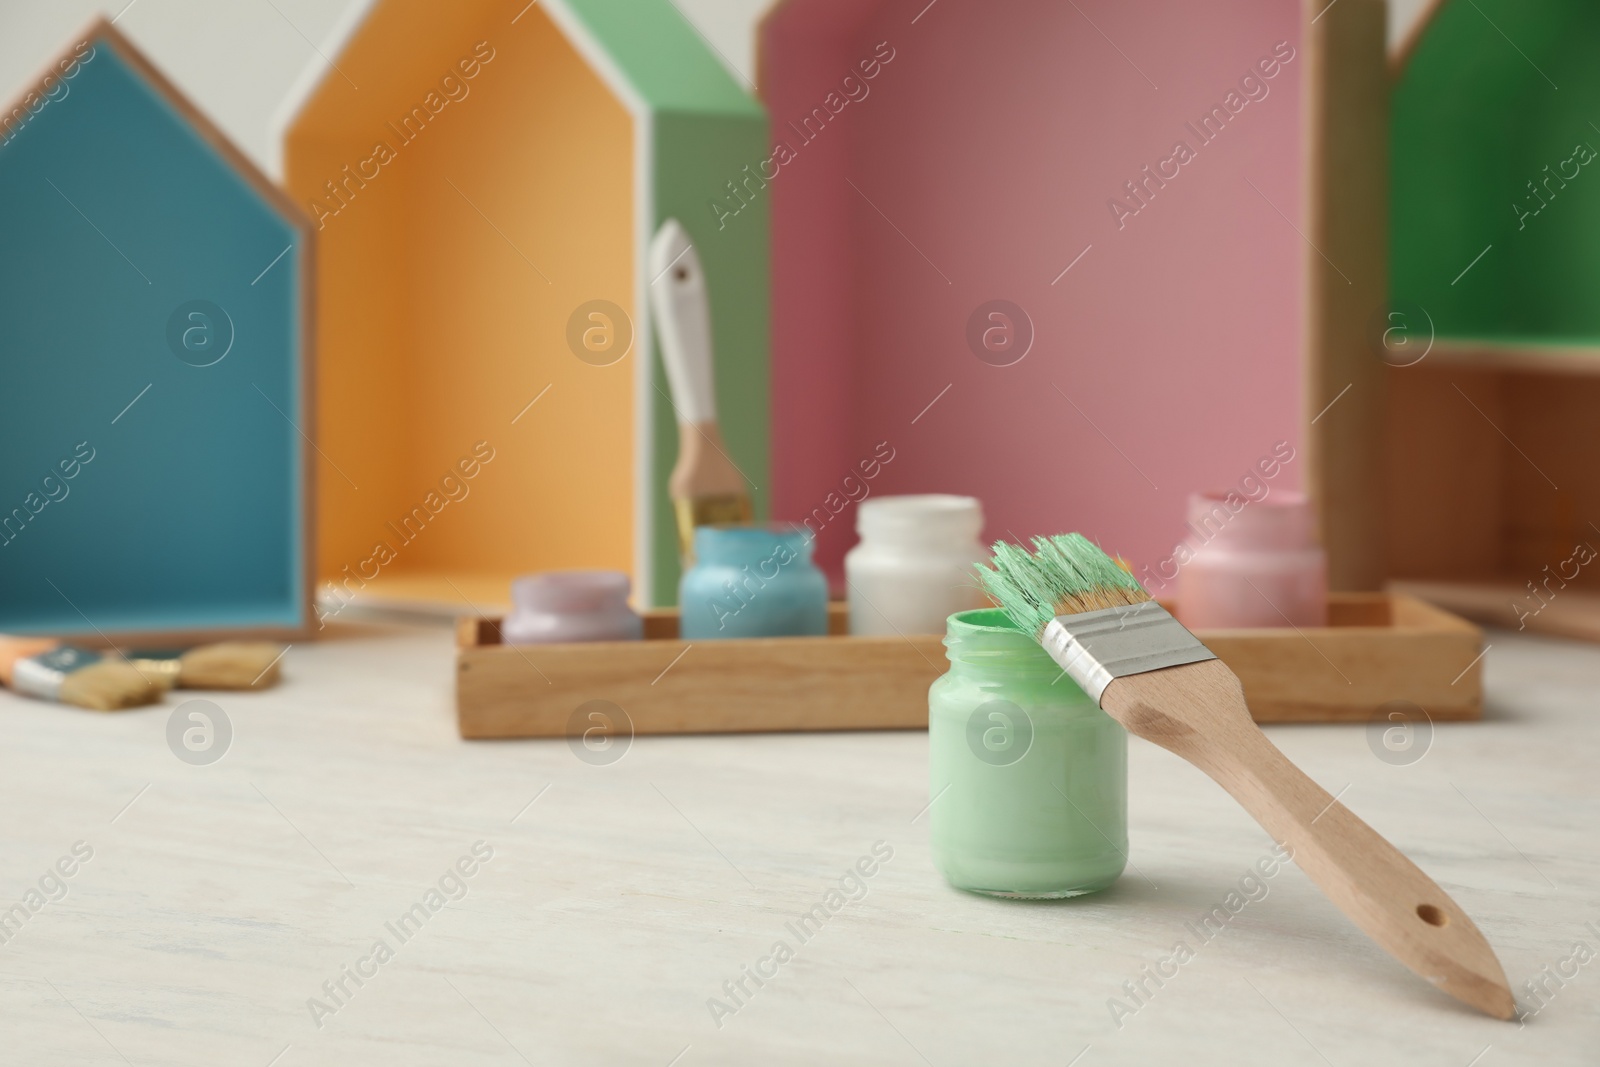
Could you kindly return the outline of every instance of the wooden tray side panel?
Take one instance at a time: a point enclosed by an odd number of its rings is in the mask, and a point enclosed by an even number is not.
[[[1537,612],[1531,611],[1538,602],[1526,588],[1511,581],[1459,582],[1407,581],[1394,583],[1409,593],[1426,598],[1443,609],[1488,625],[1515,631],[1570,638],[1600,643],[1600,596],[1575,589],[1565,591]]]
[[[1199,635],[1216,654],[1240,677],[1253,718],[1258,722],[1365,722],[1385,704],[1402,700],[1421,706],[1433,720],[1477,719],[1481,714],[1481,675],[1473,661],[1481,649],[1475,632],[1424,632],[1407,636],[1404,655],[1396,655],[1393,636],[1378,632],[1348,633],[1324,630],[1263,639],[1222,634]]]
[[[457,695],[461,735],[468,738],[566,736],[577,709],[590,700],[605,700],[621,709],[637,734],[920,728],[927,723],[927,688],[945,669],[940,637],[910,638],[807,638],[683,643],[667,640],[563,647],[558,654],[536,647],[465,648],[458,658]]]

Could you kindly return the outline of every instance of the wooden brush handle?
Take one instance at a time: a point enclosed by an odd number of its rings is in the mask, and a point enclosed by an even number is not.
[[[1335,905],[1380,946],[1426,980],[1466,1003],[1499,1018],[1510,1019],[1516,1008],[1502,969],[1489,944],[1464,911],[1443,890],[1391,844],[1299,770],[1251,721],[1238,678],[1218,659],[1116,679],[1105,689],[1101,706],[1130,731],[1176,753],[1215,779],[1279,842]]]
[[[746,497],[747,491],[744,478],[727,454],[727,447],[716,423],[695,425],[681,424],[678,457],[668,479],[668,495],[673,501],[712,496],[733,496]]]
[[[61,644],[61,640],[54,638],[16,637],[0,634],[0,683],[8,687],[12,684],[13,673],[16,663],[21,659],[28,658],[52,650]]]

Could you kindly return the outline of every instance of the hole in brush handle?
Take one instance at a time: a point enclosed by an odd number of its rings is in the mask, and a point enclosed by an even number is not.
[[[1416,913],[1424,922],[1432,926],[1441,928],[1449,924],[1449,915],[1435,905],[1423,903],[1417,906]]]

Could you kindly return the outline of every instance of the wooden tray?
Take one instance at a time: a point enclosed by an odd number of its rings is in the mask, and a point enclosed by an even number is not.
[[[457,688],[458,727],[463,738],[560,737],[586,728],[587,716],[574,714],[586,701],[603,700],[623,711],[637,734],[810,730],[926,728],[928,686],[947,668],[941,636],[847,637],[845,606],[835,604],[829,618],[834,637],[682,642],[674,609],[645,613],[645,641],[510,647],[500,643],[499,619],[461,619],[458,627]],[[1260,722],[1366,722],[1383,704],[1398,700],[1420,705],[1433,720],[1477,719],[1481,713],[1481,632],[1473,625],[1406,595],[1333,594],[1327,628],[1202,631],[1198,636],[1242,678],[1254,718]]]
[[[1549,602],[1540,607],[1542,594],[1531,594],[1525,581],[1507,577],[1499,579],[1467,580],[1397,580],[1390,583],[1391,591],[1417,598],[1477,623],[1509,630],[1564,637],[1600,643],[1600,595],[1577,588],[1562,588]]]
[[[1420,706],[1433,721],[1480,719],[1482,698],[1482,632],[1477,626],[1416,598],[1396,593],[1330,594],[1330,626],[1306,630],[1274,629],[1197,631],[1197,636],[1241,678],[1254,719],[1258,722],[1367,722],[1383,705],[1400,700]]]

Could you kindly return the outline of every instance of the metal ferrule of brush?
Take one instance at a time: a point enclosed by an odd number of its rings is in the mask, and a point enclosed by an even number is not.
[[[1216,658],[1195,636],[1154,600],[1135,605],[1122,606],[1071,615],[1057,616],[1046,626],[1041,639],[1042,646],[1063,669],[1099,705],[1104,691],[1114,679]]]
[[[12,686],[16,692],[51,701],[58,700],[68,674],[98,662],[103,658],[99,653],[68,646],[62,646],[34,657],[18,660],[13,669]]]

